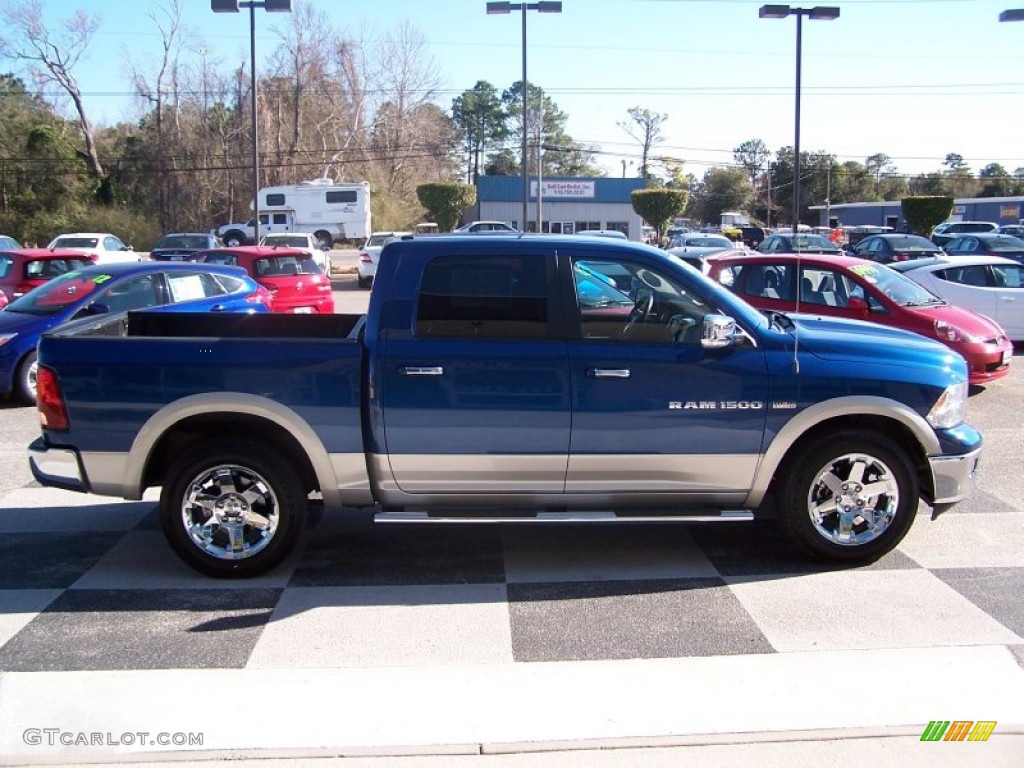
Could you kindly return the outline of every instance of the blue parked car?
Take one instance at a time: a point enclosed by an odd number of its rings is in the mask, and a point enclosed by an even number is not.
[[[139,262],[98,265],[68,272],[30,291],[0,311],[0,395],[14,395],[28,403],[35,403],[36,346],[42,333],[67,321],[87,316],[148,308],[193,312],[269,312],[273,297],[241,268],[191,263],[157,262]]]

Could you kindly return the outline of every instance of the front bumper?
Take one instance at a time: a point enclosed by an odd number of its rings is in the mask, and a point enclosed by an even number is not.
[[[49,447],[41,436],[30,444],[27,450],[31,472],[36,480],[44,486],[53,487],[85,493],[89,491],[84,472],[77,452],[73,450]]]
[[[965,454],[934,456],[928,458],[933,479],[934,497],[931,501],[933,519],[953,505],[969,496],[975,485],[981,452],[981,446]]]

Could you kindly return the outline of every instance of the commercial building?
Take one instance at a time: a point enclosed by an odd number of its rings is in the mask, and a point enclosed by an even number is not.
[[[605,229],[622,231],[632,240],[641,241],[643,220],[632,208],[631,193],[646,186],[643,179],[589,178],[542,178],[539,186],[541,209],[541,232],[572,234],[582,230]],[[521,176],[480,176],[477,181],[477,203],[463,216],[467,220],[495,220],[508,222],[518,229],[530,232],[538,232],[537,221],[538,185],[536,177],[530,179],[529,218],[524,229],[521,222],[523,187]]]
[[[900,201],[868,202],[810,206],[810,210],[818,212],[821,226],[832,226],[836,220],[845,226],[887,226],[899,230],[904,229],[906,224],[902,214]],[[1024,223],[1024,196],[1013,197],[961,198],[955,199],[950,221],[988,221],[1000,224],[1013,224]]]

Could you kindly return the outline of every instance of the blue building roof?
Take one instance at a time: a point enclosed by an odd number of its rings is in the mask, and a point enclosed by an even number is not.
[[[553,195],[546,192],[543,197],[546,202],[572,201],[606,203],[631,203],[631,191],[646,188],[645,180],[638,178],[623,179],[596,177],[543,177],[542,182],[546,187],[552,185],[562,185],[576,189],[577,194]],[[513,202],[522,200],[523,184],[521,176],[480,176],[477,180],[477,203],[494,202]],[[536,177],[530,177],[530,200],[535,199]]]

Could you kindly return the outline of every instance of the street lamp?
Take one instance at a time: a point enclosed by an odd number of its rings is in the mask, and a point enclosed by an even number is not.
[[[249,8],[250,16],[251,88],[252,156],[252,175],[254,218],[254,243],[259,243],[260,233],[259,202],[258,197],[259,181],[258,135],[256,58],[255,37],[255,7],[263,8],[268,12],[291,12],[291,0],[211,0],[211,10],[216,13],[238,13],[241,8]]]
[[[542,1],[531,3],[487,2],[486,11],[488,15],[497,14],[507,15],[514,10],[520,10],[522,14],[522,127],[521,149],[522,153],[521,167],[523,192],[522,207],[522,219],[521,230],[526,232],[528,217],[529,180],[527,152],[528,141],[527,126],[527,10],[535,10],[541,13],[562,13],[562,2]]]
[[[796,55],[795,111],[794,170],[793,211],[793,233],[799,232],[800,192],[800,154],[801,90],[802,32],[802,20],[804,16],[816,20],[833,20],[839,17],[841,10],[837,7],[796,8],[786,5],[763,5],[759,10],[759,18],[781,19],[791,15],[797,16]]]

